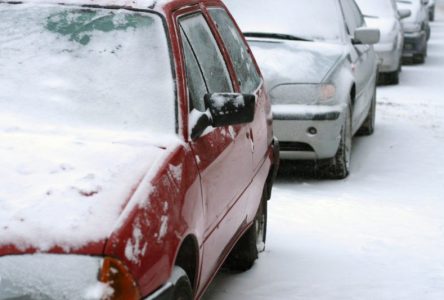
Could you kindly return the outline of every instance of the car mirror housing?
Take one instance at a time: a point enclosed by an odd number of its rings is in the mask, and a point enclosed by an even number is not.
[[[404,19],[410,17],[412,13],[410,9],[399,9],[398,12],[400,19]]]
[[[355,30],[353,41],[353,44],[365,44],[370,45],[378,43],[380,40],[380,30],[378,29],[364,27],[360,27]]]
[[[218,93],[214,94],[207,94],[205,97],[205,103],[206,107],[210,112],[212,120],[212,127],[221,127],[241,124],[250,123],[254,120],[254,116],[256,99],[256,95],[247,95],[232,93]]]
[[[234,125],[250,123],[254,120],[256,97],[255,95],[232,93],[216,93],[205,95],[205,104],[208,112],[201,112],[196,122],[191,131],[191,139],[195,140],[201,136],[209,126],[218,127],[222,127]]]

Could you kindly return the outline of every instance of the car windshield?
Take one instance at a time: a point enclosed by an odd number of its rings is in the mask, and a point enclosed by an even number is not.
[[[16,4],[0,3],[0,119],[5,122],[23,125],[39,123],[74,128],[85,126],[100,130],[112,130],[156,133],[175,132],[175,90],[167,41],[163,22],[158,15],[151,13],[141,13],[123,10],[92,8],[82,8],[75,6]]]
[[[307,40],[330,41],[337,41],[341,40],[342,36],[341,26],[342,20],[338,6],[337,0],[312,0],[308,1],[294,0],[226,0],[225,3],[238,22],[242,31],[248,33],[260,33],[264,38],[266,34],[279,34],[281,38],[286,36],[294,40],[298,38]]]
[[[368,15],[366,16],[387,17],[394,17],[395,15],[395,10],[394,3],[390,0],[356,0],[356,1],[360,8],[363,14]]]

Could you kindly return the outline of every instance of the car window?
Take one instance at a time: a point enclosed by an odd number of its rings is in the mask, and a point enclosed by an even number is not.
[[[198,63],[187,38],[182,29],[181,31],[182,43],[184,51],[186,70],[187,78],[187,82],[189,93],[190,101],[189,110],[191,111],[194,109],[203,112],[205,111],[204,97],[208,92],[208,90],[204,79],[202,75],[201,68]]]
[[[161,17],[153,13],[146,13],[123,10],[56,5],[36,5],[0,3],[0,79],[1,93],[0,102],[1,112],[9,115],[20,124],[41,122],[65,126],[69,128],[92,128],[102,130],[161,133],[176,133],[175,84],[172,71],[170,53],[166,32]]]
[[[261,80],[254,63],[253,60],[243,39],[233,22],[225,10],[218,8],[211,8],[209,12],[214,21],[227,49],[234,66],[235,71],[241,88],[241,92],[247,94],[253,94],[259,85]]]
[[[362,26],[364,22],[363,19],[362,15],[358,8],[353,0],[342,0],[341,2],[346,23],[349,34],[353,36],[356,29]]]
[[[188,40],[198,62],[201,67],[208,89],[210,93],[227,92],[233,92],[233,89],[230,77],[221,52],[213,35],[205,19],[202,14],[198,13],[193,15],[180,18],[179,22],[182,29]]]

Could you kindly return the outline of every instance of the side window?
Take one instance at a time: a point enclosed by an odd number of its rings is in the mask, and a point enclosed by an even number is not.
[[[181,35],[184,52],[186,68],[188,89],[189,89],[190,105],[190,111],[194,109],[203,112],[205,111],[204,97],[208,92],[200,67],[192,50],[188,40],[181,29]]]
[[[247,94],[253,93],[258,87],[260,83],[260,78],[247,47],[239,32],[231,19],[224,9],[217,8],[209,9],[210,16],[212,16],[213,20],[216,25],[233,63],[241,88],[241,92]]]
[[[179,20],[180,25],[185,35],[188,40],[197,60],[197,62],[201,68],[208,89],[210,93],[225,92],[233,92],[233,88],[229,74],[220,50],[205,19],[202,14],[195,14],[190,16],[184,17]]]

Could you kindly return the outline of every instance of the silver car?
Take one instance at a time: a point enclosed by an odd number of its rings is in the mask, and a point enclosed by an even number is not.
[[[404,35],[405,39],[403,53],[403,61],[405,62],[424,63],[427,56],[428,45],[427,44],[429,37],[430,39],[431,32],[429,23],[428,8],[427,9],[428,0],[398,0],[397,4],[400,9],[411,9],[411,16],[403,20]]]
[[[342,179],[349,176],[352,138],[355,133],[372,134],[375,122],[377,66],[378,59],[371,45],[379,41],[379,30],[367,28],[362,15],[354,0],[317,0],[305,1],[283,0],[226,0],[225,2],[238,21],[248,40],[266,80],[273,107],[274,131],[280,141],[281,158],[293,160],[316,160],[322,177]]]
[[[402,9],[398,11],[395,0],[356,0],[356,1],[364,15],[368,25],[379,29],[381,33],[381,38],[379,43],[373,46],[380,60],[379,73],[380,71],[379,81],[383,84],[398,84],[402,63],[402,54],[404,42],[403,27],[402,29],[401,19],[411,16],[411,11],[407,9]]]

